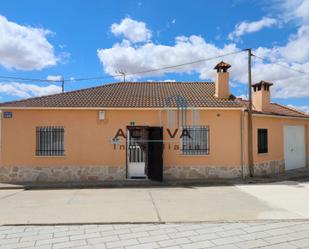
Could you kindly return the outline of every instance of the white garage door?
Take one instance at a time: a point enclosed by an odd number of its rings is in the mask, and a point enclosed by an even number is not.
[[[305,167],[306,162],[305,153],[305,127],[303,126],[285,126],[284,129],[284,147],[285,165],[285,169],[287,170]]]

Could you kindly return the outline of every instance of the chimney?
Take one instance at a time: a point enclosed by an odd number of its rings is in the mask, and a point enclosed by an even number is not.
[[[266,111],[270,103],[270,93],[269,88],[274,84],[269,82],[263,81],[258,82],[260,83],[256,83],[252,85],[253,89],[252,98],[252,106],[253,110],[260,111]]]
[[[232,66],[222,61],[216,65],[214,69],[218,70],[217,71],[216,79],[215,84],[215,97],[220,98],[226,99],[230,97],[229,86],[229,73],[227,70]]]

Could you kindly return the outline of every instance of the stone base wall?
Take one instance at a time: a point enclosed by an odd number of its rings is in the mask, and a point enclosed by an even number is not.
[[[0,182],[5,183],[39,182],[78,182],[97,181],[120,180],[126,180],[126,166],[61,166],[37,167],[21,166],[19,167],[0,167]],[[242,171],[241,166],[215,166],[202,165],[198,166],[180,166],[164,167],[163,179],[167,180],[186,179],[221,179],[238,178],[242,177]],[[254,176],[260,176],[275,175],[280,173],[284,173],[285,169],[284,160],[279,160],[262,163],[256,163],[254,166]],[[245,175],[248,175],[248,167],[246,164],[245,169]]]
[[[11,183],[34,182],[80,182],[95,181],[118,180],[122,180],[126,179],[126,168],[123,166],[66,166],[44,167],[34,167],[25,166],[21,167],[0,167],[0,182],[5,183]]]
[[[165,167],[163,175],[163,179],[169,180],[182,179],[219,179],[238,178],[242,176],[241,170],[241,166],[232,166],[228,167],[214,166],[206,166],[202,165],[204,166],[183,166]]]
[[[164,174],[163,178],[167,180],[184,179],[225,179],[238,178],[242,177],[242,166],[208,166],[203,165],[201,166],[180,166],[166,167],[164,170]],[[266,176],[275,175],[279,174],[284,173],[285,169],[284,160],[278,160],[276,161],[271,161],[263,163],[258,163],[254,164],[254,176]],[[244,166],[244,171],[245,177],[249,175],[248,165]]]
[[[262,163],[258,163],[254,164],[254,175],[257,176],[258,176],[277,175],[285,172],[285,161],[283,160],[278,160],[274,161],[271,161]]]

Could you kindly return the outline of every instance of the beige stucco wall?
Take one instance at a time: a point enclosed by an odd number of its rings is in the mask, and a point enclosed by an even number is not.
[[[309,140],[309,121],[299,119],[287,118],[266,117],[258,116],[253,116],[253,129],[254,161],[257,163],[276,160],[284,160],[284,125],[300,125],[305,126],[306,140],[307,145],[306,152],[308,157],[309,153],[309,146],[308,148]],[[257,154],[257,128],[268,128],[268,153],[264,154]]]
[[[29,172],[22,173],[23,178],[25,174],[30,179],[56,179],[63,176],[62,180],[81,179],[85,176],[87,180],[125,179],[126,153],[124,146],[126,141],[122,138],[117,146],[110,143],[119,128],[125,130],[132,120],[136,125],[155,126],[163,126],[165,143],[163,159],[166,178],[192,178],[215,177],[239,177],[241,173],[242,156],[241,145],[241,110],[206,110],[200,111],[200,125],[209,125],[210,133],[210,154],[197,156],[182,155],[179,149],[174,149],[175,145],[180,147],[180,129],[174,139],[169,138],[167,131],[167,112],[155,110],[106,110],[106,118],[103,122],[98,119],[98,110],[3,110],[13,112],[13,118],[1,118],[1,132],[0,175],[16,177],[16,172],[26,168],[38,170],[34,176],[29,176]],[[309,144],[309,120],[253,116],[253,148],[255,165],[261,164],[264,168],[268,166],[268,162],[275,167],[281,167],[280,163],[284,160],[283,129],[284,125],[306,125],[306,143]],[[65,130],[65,157],[39,157],[35,155],[36,141],[35,131],[37,126],[63,126]],[[260,156],[257,152],[257,128],[268,128],[269,153]],[[42,168],[52,174],[52,178],[48,178],[45,173],[41,175]],[[191,123],[191,111],[188,110],[188,124]],[[245,159],[246,165],[248,156],[246,142]],[[247,140],[247,130],[245,129],[245,143]],[[309,157],[309,146],[305,151]],[[174,133],[175,129],[170,128],[170,132]],[[247,116],[245,116],[245,127],[247,123]],[[59,168],[58,172],[53,169]]]
[[[164,130],[165,149],[164,150],[164,162],[165,166],[177,165],[218,165],[223,166],[240,165],[241,159],[240,145],[241,141],[241,132],[240,128],[241,118],[241,112],[237,110],[233,111],[216,110],[200,111],[200,118],[201,125],[208,125],[210,129],[210,155],[200,156],[187,156],[181,155],[180,151],[174,149],[174,145],[180,145],[180,130],[178,131],[175,139],[170,139],[166,130],[167,118],[166,111],[146,110],[138,110],[134,111],[122,110],[106,110],[106,119],[103,121],[98,120],[98,110],[11,110],[13,113],[13,119],[2,118],[1,155],[1,166],[50,166],[77,165],[81,166],[94,165],[105,165],[114,166],[125,165],[126,159],[126,153],[120,145],[125,145],[125,140],[121,139],[120,144],[115,146],[111,144],[111,140],[119,128],[125,130],[132,120],[137,125],[158,126],[162,123]],[[35,132],[37,126],[64,126],[65,130],[65,157],[41,157],[35,156],[36,139]],[[190,111],[188,111],[188,119],[190,124]],[[175,130],[171,128],[173,134]]]

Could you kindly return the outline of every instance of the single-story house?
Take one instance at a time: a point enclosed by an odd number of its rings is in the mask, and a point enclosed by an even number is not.
[[[215,67],[217,73],[215,82],[119,82],[80,90],[10,102],[0,104],[1,115],[0,152],[0,182],[16,183],[21,182],[57,182],[121,180],[140,178],[148,178],[153,180],[190,179],[229,178],[248,176],[248,102],[234,97],[229,90],[229,64],[222,62]],[[309,116],[299,111],[270,102],[270,83],[262,81],[253,85],[252,100],[253,105],[252,120],[254,175],[265,175],[274,174],[297,168],[308,167],[309,151]]]

